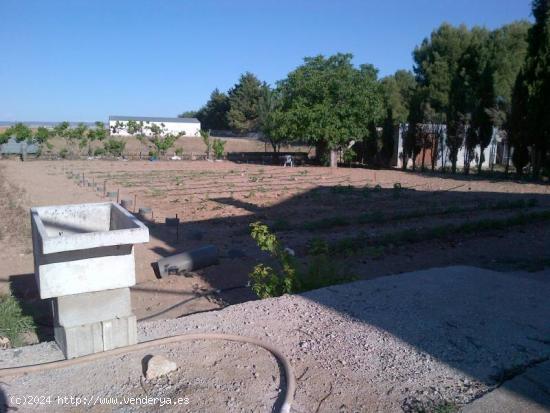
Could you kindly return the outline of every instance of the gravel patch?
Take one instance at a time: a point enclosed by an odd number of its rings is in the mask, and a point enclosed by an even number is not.
[[[459,406],[469,403],[495,388],[504,373],[517,370],[533,361],[550,357],[550,328],[548,324],[550,284],[517,274],[509,275],[471,267],[448,267],[408,273],[325,288],[303,294],[238,304],[222,310],[175,319],[140,323],[138,335],[141,341],[182,333],[212,332],[238,334],[260,338],[278,346],[291,360],[298,381],[294,412],[377,411],[431,411],[445,405]],[[188,398],[188,404],[183,406],[138,405],[134,404],[82,406],[50,405],[32,406],[32,411],[74,411],[167,412],[192,411],[227,412],[270,411],[284,385],[276,360],[266,351],[250,345],[217,341],[192,341],[105,359],[60,370],[7,379],[1,386],[4,396],[45,395],[95,398],[151,397]],[[53,343],[42,343],[34,346],[0,352],[0,365],[4,367],[50,361],[62,357]],[[142,370],[142,359],[149,355],[161,355],[177,363],[178,370],[156,380],[145,380]]]

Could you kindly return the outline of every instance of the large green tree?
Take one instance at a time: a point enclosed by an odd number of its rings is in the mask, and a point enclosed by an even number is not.
[[[229,101],[229,110],[227,114],[227,119],[232,130],[241,133],[245,133],[258,131],[259,125],[259,119],[258,106],[263,93],[263,84],[254,74],[247,72],[242,75],[237,83],[228,91]]]
[[[528,32],[528,50],[523,70],[525,77],[525,85],[528,91],[527,119],[528,123],[529,141],[531,148],[532,173],[534,177],[538,179],[542,167],[545,163],[548,156],[547,152],[550,148],[550,18],[550,0],[534,0],[532,5],[535,22]]]
[[[339,53],[328,57],[320,56],[304,58],[304,64],[288,74],[287,78],[279,82],[277,86],[281,97],[281,106],[279,114],[279,133],[292,139],[303,141],[316,145],[318,158],[326,157],[328,151],[347,147],[351,140],[360,141],[367,137],[369,124],[383,117],[383,98],[380,84],[377,80],[377,70],[371,65],[362,65],[357,68],[352,63],[352,55]]]
[[[414,75],[410,71],[402,70],[398,70],[394,74],[381,79],[382,89],[384,93],[384,98],[386,107],[391,109],[391,115],[394,122],[398,124],[404,123],[407,121],[409,113],[409,105],[412,93],[416,87],[416,81]]]
[[[209,130],[211,129],[216,130],[225,130],[229,129],[228,115],[229,109],[229,98],[226,93],[221,92],[216,88],[211,94],[209,100],[202,108],[197,111],[195,116],[200,120],[202,129]]]

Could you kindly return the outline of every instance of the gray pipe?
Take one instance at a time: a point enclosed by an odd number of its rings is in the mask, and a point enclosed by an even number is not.
[[[160,260],[153,266],[157,277],[161,278],[172,274],[179,275],[218,263],[218,249],[213,245],[207,245],[202,247],[191,250],[178,254],[163,258]]]

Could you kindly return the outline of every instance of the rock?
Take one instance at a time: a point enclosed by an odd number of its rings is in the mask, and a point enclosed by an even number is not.
[[[169,360],[163,356],[152,356],[147,362],[145,377],[150,380],[167,374],[177,369],[176,363]]]
[[[0,336],[0,349],[7,349],[11,348],[11,342],[9,338],[4,336]]]

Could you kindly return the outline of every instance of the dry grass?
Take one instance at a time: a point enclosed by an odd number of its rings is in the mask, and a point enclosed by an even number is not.
[[[7,181],[6,176],[3,170],[6,166],[0,166],[0,211],[2,211],[0,218],[0,240],[6,240],[13,243],[22,244],[26,250],[31,249],[30,236],[31,232],[29,219],[27,211],[22,205],[22,199],[24,191]]]

